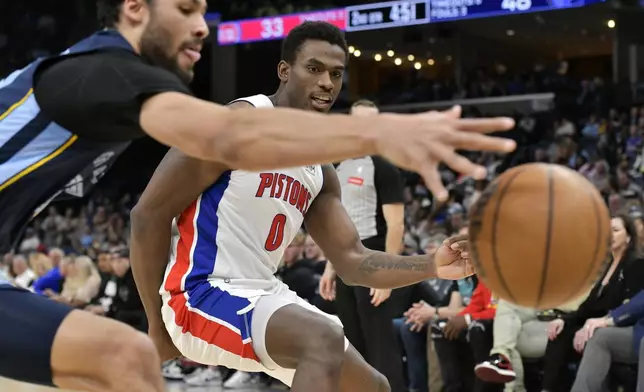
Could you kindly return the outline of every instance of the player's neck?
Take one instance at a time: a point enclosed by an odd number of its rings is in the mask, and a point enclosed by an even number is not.
[[[140,54],[140,48],[139,44],[140,38],[140,33],[134,29],[130,29],[121,27],[120,25],[115,26],[115,30],[119,32],[124,39],[130,44],[136,53]]]
[[[271,101],[275,107],[283,107],[287,108],[289,107],[293,107],[290,103],[287,95],[283,90],[281,86],[280,86],[276,92],[272,95],[268,96],[268,97]]]

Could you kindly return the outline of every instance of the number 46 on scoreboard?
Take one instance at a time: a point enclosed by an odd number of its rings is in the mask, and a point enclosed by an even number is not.
[[[502,9],[512,11],[510,12],[519,11],[526,11],[530,9],[532,5],[532,0],[503,0],[501,6]]]

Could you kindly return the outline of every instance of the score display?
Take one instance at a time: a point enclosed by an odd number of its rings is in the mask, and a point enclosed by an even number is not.
[[[370,30],[378,28],[383,28],[396,27],[420,24],[424,24],[429,22],[429,4],[428,0],[418,0],[414,1],[396,1],[347,7],[346,9],[347,17],[346,31],[351,31]]]
[[[226,22],[220,23],[218,27],[218,41],[220,45],[230,45],[284,38],[294,27],[307,20],[326,21],[345,31],[362,31],[422,24],[525,13],[575,8],[606,0],[399,0],[393,1],[367,4],[336,9]]]
[[[329,10],[285,15],[229,22],[222,22],[218,27],[218,43],[221,45],[227,45],[269,40],[284,38],[293,28],[305,21],[324,21],[332,24],[346,31],[346,24],[345,19],[346,13],[344,9],[333,9]]]
[[[460,20],[472,18],[480,18],[532,12],[546,11],[581,7],[599,1],[595,0],[428,0],[430,11],[430,22],[449,21]]]

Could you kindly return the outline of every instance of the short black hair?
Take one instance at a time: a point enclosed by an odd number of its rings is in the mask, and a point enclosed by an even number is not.
[[[114,28],[119,21],[119,17],[123,3],[123,0],[97,0],[97,16],[100,26],[104,28]],[[147,0],[148,3],[152,2],[152,0]]]
[[[100,26],[106,28],[113,28],[118,23],[120,11],[123,4],[123,0],[97,0],[97,16]]]
[[[320,21],[307,21],[294,28],[283,41],[281,59],[290,64],[294,62],[297,55],[304,43],[309,40],[315,40],[324,41],[342,48],[348,56],[348,46],[343,32],[337,27],[329,23]]]

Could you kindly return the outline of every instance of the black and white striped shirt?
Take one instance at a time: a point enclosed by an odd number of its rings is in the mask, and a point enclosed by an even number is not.
[[[387,228],[382,209],[382,205],[403,203],[403,181],[399,169],[381,157],[375,156],[369,156],[360,158],[347,160],[340,163],[336,168],[341,186],[342,202],[357,229],[362,241],[373,238],[379,242],[378,248],[384,248],[384,241],[386,236]]]

